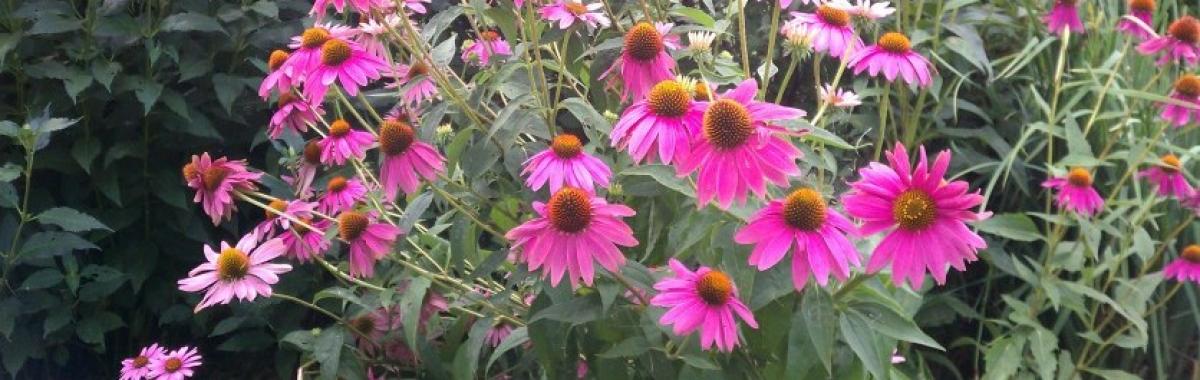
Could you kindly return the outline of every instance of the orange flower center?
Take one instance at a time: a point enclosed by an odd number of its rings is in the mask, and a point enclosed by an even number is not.
[[[1163,171],[1169,173],[1175,173],[1181,170],[1181,163],[1179,159],[1176,155],[1172,154],[1167,154],[1160,158]]]
[[[689,93],[679,82],[672,80],[664,80],[655,85],[648,94],[648,102],[651,109],[656,115],[670,117],[677,117],[685,114],[692,99]]]
[[[1192,244],[1184,248],[1181,254],[1182,258],[1192,263],[1200,263],[1200,245]]]
[[[1056,0],[1056,3],[1061,4],[1073,6],[1074,5],[1077,3],[1077,0]]]
[[[291,223],[291,229],[296,233],[301,235],[306,233],[310,231],[310,229],[304,225],[309,225],[311,226],[313,222],[311,218],[297,218],[304,224],[296,223]]]
[[[695,84],[693,89],[695,94],[696,98],[704,100],[712,100],[713,98],[712,94],[708,85],[704,81],[700,81]]]
[[[350,133],[351,127],[349,123],[343,119],[337,119],[330,124],[329,129],[329,134],[334,137],[343,137]]]
[[[184,180],[188,181],[192,178],[196,177],[199,173],[198,169],[197,169],[195,164],[189,162],[182,167],[182,175]]]
[[[819,5],[815,13],[824,21],[829,24],[837,26],[845,26],[849,24],[850,20],[850,14],[843,10],[826,5]]]
[[[1154,11],[1156,7],[1156,3],[1155,0],[1130,0],[1128,4],[1132,10],[1136,10],[1150,12]]]
[[[706,303],[713,306],[720,306],[725,304],[732,296],[733,288],[733,284],[729,276],[722,272],[714,270],[711,270],[698,278],[696,286],[697,295]]]
[[[640,61],[647,61],[655,58],[664,48],[662,37],[654,25],[648,22],[639,22],[628,30],[624,38],[624,50],[633,58]]]
[[[720,99],[710,104],[703,116],[702,124],[705,138],[718,149],[729,149],[738,147],[748,140],[754,130],[749,112],[744,106],[735,101],[727,99]]]
[[[370,334],[375,328],[375,321],[368,315],[364,315],[353,319],[349,322],[355,331],[366,334]]]
[[[569,187],[564,187],[554,194],[547,203],[547,213],[551,222],[555,228],[563,232],[572,233],[578,232],[584,229],[590,224],[593,214],[590,195],[585,190]]]
[[[278,100],[277,106],[282,107],[287,104],[290,103],[296,99],[295,95],[290,92],[284,92],[280,93]]]
[[[327,184],[327,190],[330,192],[340,192],[347,188],[348,182],[346,178],[341,176],[338,176],[331,178]]]
[[[801,188],[791,193],[786,199],[783,204],[783,216],[787,224],[795,228],[806,231],[813,231],[822,227],[826,219],[826,205],[820,193],[810,188]]]
[[[301,44],[303,48],[314,49],[322,46],[330,37],[329,31],[323,28],[315,27],[313,28],[305,29],[301,37]]]
[[[909,189],[899,195],[896,199],[893,205],[893,217],[895,221],[901,228],[912,231],[918,230],[922,230],[933,224],[936,219],[937,211],[936,205],[932,198],[924,191],[919,189]]]
[[[166,360],[164,367],[167,371],[172,373],[177,371],[182,368],[182,360],[178,358],[173,357]]]
[[[1189,74],[1184,74],[1177,79],[1174,85],[1175,91],[1183,95],[1190,96],[1195,96],[1200,95],[1200,76]]]
[[[485,30],[480,33],[480,39],[487,41],[495,41],[500,39],[500,36],[498,32],[491,30]]]
[[[320,164],[321,149],[315,140],[313,141],[309,141],[305,146],[303,153],[304,160],[308,163],[312,165],[316,165]]]
[[[133,364],[135,368],[142,368],[149,364],[149,360],[147,357],[139,355],[133,359]]]
[[[392,156],[400,154],[406,151],[412,145],[415,140],[415,130],[407,123],[396,120],[385,120],[382,124],[379,130],[379,140],[382,151],[387,155]]]
[[[216,190],[219,186],[227,177],[229,173],[228,170],[223,167],[217,166],[211,166],[203,172],[201,176],[203,187],[210,192]]]
[[[1073,168],[1067,175],[1067,182],[1071,185],[1078,187],[1087,187],[1092,185],[1092,177],[1088,170],[1081,168]]]
[[[582,142],[577,136],[570,134],[561,134],[554,137],[551,143],[551,148],[558,157],[566,159],[572,158],[578,156],[582,150]]]
[[[579,2],[571,1],[567,1],[563,3],[564,8],[573,14],[573,15],[578,16],[585,14],[588,10],[587,6]]]
[[[344,240],[351,241],[361,236],[365,231],[369,223],[367,216],[361,213],[353,211],[346,211],[341,213],[338,217],[339,226],[338,227],[339,236]]]
[[[422,62],[416,62],[410,66],[408,74],[409,78],[412,78],[423,75],[428,75],[429,70],[429,66]]]
[[[273,219],[277,217],[287,209],[288,203],[287,201],[280,199],[274,199],[268,204],[269,210],[265,210],[264,211],[267,219]],[[274,210],[274,212],[270,211],[271,210]]]
[[[1172,37],[1180,41],[1185,42],[1190,44],[1194,44],[1200,41],[1200,21],[1190,16],[1183,16],[1169,25],[1168,32]]]
[[[230,247],[221,251],[217,258],[216,264],[218,277],[222,280],[227,281],[233,281],[241,279],[246,276],[249,270],[249,258],[247,254],[234,247]]]
[[[327,66],[339,66],[350,58],[352,52],[348,43],[337,39],[330,39],[323,44],[321,48],[322,56],[322,63]]]
[[[879,38],[877,43],[880,47],[889,52],[900,54],[909,52],[911,48],[910,40],[903,34],[898,32],[888,32]]]
[[[279,69],[286,61],[290,54],[282,50],[274,50],[270,55],[268,61],[268,66],[270,71],[275,71]]]

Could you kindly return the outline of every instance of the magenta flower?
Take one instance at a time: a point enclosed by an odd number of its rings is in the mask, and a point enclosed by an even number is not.
[[[293,222],[289,231],[284,231],[279,237],[285,248],[285,255],[302,263],[308,262],[316,257],[323,256],[325,251],[329,250],[330,242],[324,238],[324,232],[330,225],[329,220],[315,219],[300,219],[315,229]]]
[[[362,14],[367,15],[371,14],[372,8],[385,9],[392,5],[391,1],[387,0],[314,0],[313,8],[310,11],[310,15],[315,15],[316,20],[322,19],[325,15],[326,10],[331,3],[338,13],[344,13],[347,1],[357,11]]]
[[[1190,66],[1196,65],[1200,60],[1200,46],[1196,45],[1200,42],[1200,21],[1190,16],[1185,15],[1170,24],[1165,35],[1151,38],[1141,43],[1137,47],[1138,52],[1145,55],[1161,54],[1155,63],[1160,66],[1173,61],[1181,61]]]
[[[408,195],[416,192],[422,179],[433,181],[445,170],[444,157],[432,146],[416,139],[415,131],[408,123],[394,119],[384,120],[379,130],[380,153],[382,160],[379,179],[388,200],[393,201],[401,190]]]
[[[767,125],[769,121],[804,117],[805,111],[754,100],[757,93],[757,81],[748,79],[712,102],[703,102],[705,109],[702,121],[702,131],[694,138],[691,151],[677,160],[677,175],[685,176],[694,171],[699,171],[697,183],[697,206],[701,208],[716,197],[719,208],[726,209],[736,200],[740,204],[745,204],[749,191],[761,198],[766,196],[766,182],[782,187],[789,186],[788,177],[799,175],[801,171],[794,161],[803,154],[778,133],[789,133],[783,128]]]
[[[542,7],[539,11],[543,19],[552,24],[557,22],[560,29],[568,29],[577,22],[585,24],[589,29],[602,28],[608,27],[611,23],[610,19],[602,12],[603,4],[598,2],[588,4],[584,4],[581,0],[557,0],[553,3]]]
[[[294,82],[304,82],[305,76],[321,64],[322,54],[322,48],[327,41],[334,39],[346,41],[358,34],[358,30],[342,25],[320,24],[307,29],[300,36],[293,36],[288,46],[293,49],[281,68],[286,76]]]
[[[611,131],[612,146],[620,150],[627,150],[636,163],[640,163],[648,158],[651,162],[657,160],[668,165],[690,149],[690,142],[701,128],[704,110],[698,102],[693,101],[690,91],[676,80],[664,80],[655,85],[643,100],[634,103],[623,112]]]
[[[461,57],[464,62],[472,62],[476,63],[480,66],[487,66],[492,56],[512,56],[511,47],[498,32],[491,30],[485,30],[480,33],[478,38],[468,47],[463,50]]]
[[[1180,254],[1178,258],[1164,267],[1163,272],[1164,277],[1183,282],[1188,281],[1196,283],[1200,283],[1200,245],[1193,244],[1187,246]]]
[[[274,199],[268,205],[271,210],[264,210],[265,215],[265,219],[256,226],[254,230],[257,235],[261,238],[266,238],[275,234],[277,228],[285,230],[292,228],[293,222],[289,218],[278,215],[281,214],[286,215],[296,219],[308,220],[313,218],[313,212],[317,205],[316,203],[299,200],[288,201],[281,199]]]
[[[382,71],[388,68],[387,64],[381,59],[368,53],[358,43],[335,39],[331,39],[322,44],[320,64],[306,74],[304,93],[307,98],[316,100],[323,99],[329,85],[337,81],[349,96],[357,95],[359,87],[366,86],[370,80],[379,79]]]
[[[259,295],[269,297],[272,293],[271,286],[279,281],[278,275],[291,271],[291,266],[287,264],[274,264],[269,261],[284,254],[285,248],[281,240],[277,238],[267,240],[259,244],[259,236],[252,232],[240,238],[236,246],[230,246],[225,242],[221,242],[219,253],[206,245],[203,251],[208,262],[198,266],[188,273],[188,277],[178,281],[179,289],[188,292],[206,292],[200,303],[196,306],[195,311],[217,304],[227,304],[235,298],[246,301],[254,301]]]
[[[1163,108],[1160,117],[1169,122],[1177,128],[1186,125],[1191,122],[1192,118],[1200,114],[1200,76],[1189,74],[1183,74],[1177,79],[1169,96],[1172,99],[1185,103],[1186,105],[1162,102],[1161,104]]]
[[[573,287],[577,287],[581,279],[585,285],[592,285],[594,277],[593,259],[609,272],[617,272],[626,260],[617,246],[632,247],[638,244],[631,229],[621,218],[632,216],[636,213],[625,205],[609,204],[602,198],[596,197],[588,191],[571,187],[564,187],[553,194],[547,203],[533,202],[533,208],[538,216],[509,231],[505,236],[513,242],[511,248],[518,253],[518,260],[526,262],[531,271],[542,270],[542,276],[549,279],[552,286],[557,286],[565,272]]]
[[[350,179],[340,176],[335,176],[328,181],[327,186],[327,190],[319,201],[319,210],[324,213],[331,214],[353,209],[359,202],[363,200],[368,191],[365,185],[357,179],[352,178]]]
[[[281,94],[290,92],[292,87],[291,79],[282,68],[289,58],[289,54],[281,50],[274,50],[270,55],[268,61],[268,74],[264,79],[260,85],[258,93],[261,98],[265,100],[268,98],[272,89],[278,89]]]
[[[214,225],[231,218],[236,207],[233,202],[234,192],[247,192],[257,190],[256,183],[263,173],[254,173],[247,170],[245,160],[229,160],[224,157],[213,160],[206,151],[200,156],[193,155],[191,162],[185,165],[182,170],[183,177],[189,187],[195,190],[194,202],[201,204],[204,211],[211,219]]]
[[[1180,198],[1186,197],[1193,192],[1192,186],[1188,183],[1186,178],[1182,173],[1182,165],[1178,157],[1173,154],[1168,154],[1161,157],[1160,164],[1139,172],[1139,176],[1144,177],[1157,186],[1157,194],[1164,196],[1174,196]]]
[[[614,63],[600,78],[607,78],[610,85],[614,84],[619,81],[623,84],[622,101],[629,99],[640,99],[646,96],[653,86],[664,80],[674,79],[675,61],[667,52],[663,33],[654,25],[648,22],[639,22],[633,26],[626,32],[621,56]]]
[[[907,280],[914,289],[922,288],[925,272],[930,272],[938,284],[945,284],[947,264],[960,271],[965,270],[965,263],[977,260],[976,251],[987,247],[986,243],[966,226],[966,222],[983,220],[991,215],[987,212],[976,213],[970,210],[982,202],[983,198],[978,192],[968,193],[968,183],[960,180],[948,181],[943,178],[949,166],[951,155],[948,150],[939,153],[930,168],[924,146],[920,148],[919,161],[915,169],[911,165],[909,156],[903,144],[897,143],[894,149],[886,154],[890,167],[876,161],[858,170],[861,179],[850,184],[851,190],[842,197],[846,213],[865,222],[860,231],[865,235],[888,231],[871,256],[866,270],[871,273],[877,272],[887,264],[892,263],[892,281],[898,287]]]
[[[498,321],[488,330],[484,341],[491,347],[498,347],[503,340],[509,336],[514,329],[513,326],[503,321]]]
[[[343,165],[350,158],[361,159],[365,158],[365,152],[374,141],[373,136],[367,132],[352,129],[349,123],[342,119],[332,121],[329,126],[329,133],[317,143],[321,148],[321,163],[328,165]]]
[[[1051,33],[1058,34],[1064,31],[1078,33],[1083,33],[1085,30],[1078,13],[1077,0],[1053,0],[1054,3],[1050,12],[1043,16],[1043,21]]]
[[[735,314],[749,326],[757,330],[758,326],[752,313],[740,299],[735,285],[727,274],[704,266],[693,272],[673,257],[669,262],[670,268],[675,272],[675,276],[658,281],[653,287],[661,293],[651,299],[652,305],[670,309],[658,321],[664,325],[673,325],[673,330],[676,335],[686,335],[699,329],[702,349],[711,349],[715,344],[720,351],[731,352],[738,343],[738,327],[734,317]]]
[[[413,108],[424,101],[433,99],[437,96],[438,92],[436,85],[430,74],[431,69],[429,65],[421,61],[417,61],[410,65],[401,65],[391,70],[386,76],[393,81],[384,87],[388,89],[401,89],[404,91],[402,95],[402,100],[408,107]]]
[[[803,188],[795,191],[783,200],[774,200],[753,215],[747,225],[738,231],[733,240],[740,244],[753,244],[754,248],[749,257],[749,264],[763,271],[771,268],[781,261],[785,254],[795,248],[792,260],[792,275],[794,286],[799,292],[808,283],[809,273],[813,273],[818,284],[825,286],[831,273],[841,281],[845,281],[850,273],[850,266],[860,266],[858,253],[845,235],[856,230],[853,224],[838,212],[827,208],[821,194],[811,188]]]
[[[339,237],[349,245],[350,274],[356,277],[372,277],[374,273],[374,266],[377,260],[381,259],[388,254],[393,243],[402,232],[399,228],[389,224],[378,223],[374,220],[374,216],[354,211],[344,211],[338,217],[338,229]]]
[[[799,26],[808,30],[812,37],[812,47],[814,51],[826,53],[833,57],[840,57],[847,52],[859,51],[864,45],[862,41],[855,33],[851,19],[851,14],[846,10],[837,8],[829,4],[822,4],[817,6],[814,13],[808,13],[792,12],[793,19],[783,25],[780,32],[786,35],[788,30]]]
[[[931,69],[932,65],[926,58],[912,50],[909,39],[901,33],[895,32],[889,32],[882,35],[876,44],[855,52],[847,64],[857,75],[867,70],[871,76],[877,76],[882,72],[885,78],[890,82],[894,81],[898,75],[907,83],[927,88],[932,82]]]
[[[1155,37],[1154,30],[1148,29],[1153,23],[1152,16],[1156,6],[1155,0],[1128,0],[1129,13],[1118,21],[1117,25],[1117,29],[1138,39],[1144,40]],[[1142,22],[1140,24],[1129,18],[1135,19]]]
[[[292,94],[290,88],[279,95],[278,108],[271,118],[268,128],[268,136],[273,139],[279,139],[287,130],[299,135],[308,130],[309,125],[316,123],[320,115],[325,114],[319,102],[310,102]]]
[[[570,134],[560,134],[553,139],[549,148],[532,156],[523,163],[522,175],[528,176],[524,183],[536,192],[548,183],[550,192],[554,193],[564,187],[573,187],[593,191],[596,186],[608,188],[612,174],[610,169],[604,162],[582,150],[582,143],[578,137]]]
[[[149,374],[151,370],[150,362],[167,352],[156,343],[141,349],[138,355],[134,357],[122,360],[122,368],[120,372],[120,380],[138,380],[149,379]]]
[[[1092,177],[1088,170],[1083,168],[1072,168],[1065,177],[1053,177],[1043,182],[1041,187],[1052,188],[1058,190],[1057,202],[1060,206],[1085,216],[1092,216],[1099,212],[1104,206],[1104,201],[1093,187]]]
[[[175,350],[161,355],[156,358],[151,359],[150,366],[151,370],[147,377],[158,380],[182,380],[193,376],[195,368],[200,366],[202,358],[197,349],[189,346],[185,346]]]

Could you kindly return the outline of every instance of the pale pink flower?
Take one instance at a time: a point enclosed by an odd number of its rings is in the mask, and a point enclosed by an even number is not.
[[[188,187],[195,190],[194,202],[201,204],[204,211],[211,219],[214,225],[231,218],[236,207],[233,202],[234,192],[248,192],[257,190],[256,183],[263,173],[254,173],[247,170],[245,160],[229,160],[224,157],[213,160],[206,151],[201,156],[193,155],[190,163],[186,164],[181,171]]]
[[[431,3],[433,0],[403,0],[402,4],[405,9],[409,9],[415,13],[421,14],[425,14],[428,10],[424,4]]]
[[[288,201],[283,199],[274,199],[267,206],[272,210],[264,210],[265,219],[256,226],[254,230],[260,238],[266,238],[275,234],[277,228],[281,230],[287,230],[292,228],[292,220],[278,214],[283,214],[292,218],[306,220],[313,218],[313,212],[317,206],[316,203],[299,200]]]
[[[329,124],[329,133],[317,143],[321,148],[321,163],[328,165],[343,165],[348,159],[352,158],[360,160],[365,158],[365,151],[374,143],[374,138],[370,133],[352,129],[349,123],[342,119],[338,119]]]
[[[401,15],[395,14],[388,14],[381,19],[374,17],[369,18],[364,22],[360,22],[357,28],[359,32],[354,41],[361,45],[366,52],[371,55],[377,57],[387,57],[387,48],[385,43],[389,30],[399,30],[402,22],[405,22]]]
[[[548,183],[550,192],[553,193],[564,187],[573,187],[593,191],[596,186],[608,187],[612,175],[611,170],[604,162],[582,150],[582,142],[577,136],[569,134],[560,134],[553,139],[549,148],[532,156],[524,162],[522,174],[527,176],[525,183],[530,189],[537,191]]]
[[[461,55],[461,59],[465,62],[470,62],[478,64],[480,66],[487,66],[493,56],[503,57],[512,55],[511,47],[496,30],[485,30],[479,33],[479,37],[468,47],[464,48]]]
[[[542,7],[539,12],[544,19],[552,24],[557,22],[560,29],[567,29],[577,22],[586,24],[589,29],[602,28],[608,27],[611,23],[610,19],[603,13],[603,3],[596,2],[585,4],[580,0],[557,0],[553,3]]]
[[[852,91],[835,88],[830,84],[826,84],[818,88],[819,98],[823,101],[831,106],[842,108],[847,108],[861,105],[861,101],[858,95]]]
[[[300,219],[313,229],[297,223],[292,223],[290,230],[283,231],[279,236],[286,250],[285,255],[302,263],[308,262],[319,256],[323,256],[330,246],[330,242],[325,238],[324,233],[330,225],[329,220],[319,219]]]
[[[621,219],[636,214],[633,210],[623,205],[611,204],[585,190],[569,187],[556,191],[547,203],[533,202],[536,217],[509,231],[506,236],[512,243],[511,249],[518,252],[517,259],[528,264],[530,271],[542,270],[542,277],[549,279],[551,286],[557,286],[565,272],[573,287],[578,287],[580,280],[587,285],[592,285],[594,277],[593,259],[609,272],[617,272],[626,259],[617,246],[632,247],[638,244],[631,228]]]
[[[138,380],[149,379],[149,374],[151,371],[150,363],[155,359],[166,353],[165,349],[154,343],[147,347],[142,348],[137,356],[122,360],[122,367],[119,380]]]
[[[320,20],[325,16],[325,12],[329,5],[333,5],[335,9],[338,13],[344,13],[347,1],[358,12],[362,14],[370,14],[374,8],[385,9],[391,6],[391,0],[314,0],[313,8],[310,11],[310,15],[314,15],[316,19]]]
[[[308,101],[299,96],[293,95],[290,90],[280,93],[277,111],[272,115],[268,128],[268,136],[273,139],[278,139],[287,131],[299,135],[308,130],[309,125],[317,123],[320,116],[324,114],[321,103]]]
[[[203,250],[207,261],[189,272],[187,278],[178,281],[179,289],[188,292],[206,292],[200,303],[196,306],[195,311],[217,304],[227,304],[235,298],[246,301],[254,301],[259,295],[269,297],[272,293],[271,286],[279,281],[278,275],[291,271],[291,266],[287,264],[277,264],[268,262],[286,253],[282,241],[277,238],[267,240],[259,244],[259,237],[252,232],[242,237],[234,247],[225,242],[221,242],[219,252],[206,245]]]
[[[181,380],[192,377],[196,368],[202,364],[202,357],[195,347],[184,346],[179,349],[163,354],[151,360],[150,365],[151,370],[147,377],[158,380]]]
[[[423,101],[434,99],[438,94],[438,90],[434,81],[430,75],[431,67],[423,61],[417,61],[409,65],[400,65],[390,70],[386,77],[392,81],[384,86],[388,89],[399,89],[403,90],[402,99],[408,108],[414,108]]]
[[[1058,193],[1056,200],[1059,206],[1075,212],[1085,216],[1093,216],[1103,209],[1104,201],[1093,186],[1093,180],[1089,170],[1082,168],[1072,168],[1066,176],[1060,177],[1053,177],[1043,182],[1041,187],[1057,189]]]
[[[737,289],[731,278],[725,273],[703,266],[693,272],[673,257],[668,264],[675,274],[658,282],[653,287],[660,292],[651,301],[652,305],[669,309],[658,321],[664,325],[673,325],[673,332],[677,335],[686,335],[700,329],[701,348],[707,350],[715,345],[720,351],[731,352],[738,343],[738,327],[735,315],[752,328],[758,329],[758,325],[752,313],[739,298]]]
[[[853,5],[847,0],[833,0],[826,3],[826,5],[843,10],[854,16],[869,20],[876,20],[887,17],[894,13],[896,9],[890,6],[890,2],[886,1],[872,3],[872,0],[856,0]]]

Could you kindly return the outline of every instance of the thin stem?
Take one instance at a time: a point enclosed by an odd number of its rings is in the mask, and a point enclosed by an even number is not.
[[[881,155],[885,140],[888,112],[890,105],[890,96],[892,85],[885,85],[882,99],[878,106],[879,108],[879,133],[875,145],[874,160],[878,161]]]
[[[644,307],[650,306],[650,302],[642,290],[636,288],[622,275],[618,271],[609,272],[615,280],[627,289],[637,297]]]
[[[800,60],[800,53],[793,53],[791,56],[791,61],[780,85],[780,88],[773,102],[777,104],[781,102],[782,98],[786,92],[792,76]]]
[[[746,0],[737,0],[739,4],[738,18],[739,28],[739,37],[741,56],[741,62],[744,72],[747,77],[751,77],[753,74],[750,68],[746,27],[745,12]]]
[[[765,99],[767,95],[771,77],[774,60],[774,52],[778,31],[778,26],[783,7],[776,2],[773,8],[771,23],[768,32],[768,39],[767,52],[765,58],[765,71],[763,77],[763,83],[761,91],[758,95],[760,100]]]

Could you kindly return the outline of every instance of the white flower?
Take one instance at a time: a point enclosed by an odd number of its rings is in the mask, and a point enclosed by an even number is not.
[[[835,107],[845,108],[857,106],[861,104],[861,99],[854,92],[834,88],[829,83],[821,87],[818,87],[819,97],[825,102]]]
[[[386,15],[382,23],[377,21],[375,18],[371,18],[359,25],[358,28],[361,33],[377,36],[387,33],[388,29],[397,29],[403,20],[396,14]]]
[[[816,33],[805,24],[799,23],[787,22],[783,27],[782,33],[785,35],[786,39],[785,43],[793,49],[800,51],[808,50],[811,46]]]
[[[688,33],[689,49],[697,53],[711,52],[712,44],[716,36],[716,33],[704,31],[694,31]]]
[[[832,0],[825,4],[835,8],[848,12],[852,15],[872,20],[875,20],[889,16],[896,11],[895,8],[891,7],[889,2],[885,1],[872,4],[872,0],[856,0],[855,4],[850,4],[849,0]]]

